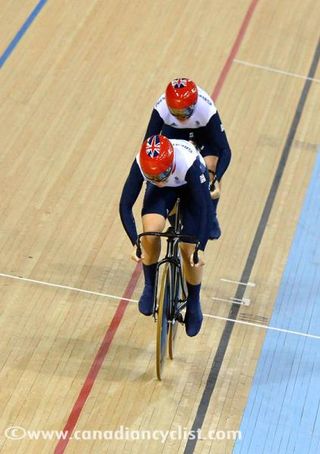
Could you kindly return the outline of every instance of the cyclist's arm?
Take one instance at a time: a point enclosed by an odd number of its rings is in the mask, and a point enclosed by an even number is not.
[[[197,216],[196,220],[197,224],[198,239],[200,243],[200,250],[204,251],[208,238],[208,233],[207,229],[208,221],[208,212],[210,200],[208,185],[209,183],[205,175],[201,169],[197,159],[193,164],[188,170],[185,178],[190,188],[191,198],[189,203],[193,203],[195,208],[196,206]]]
[[[229,165],[231,158],[231,150],[218,112],[216,112],[210,119],[205,128],[205,132],[206,140],[212,150],[212,155],[219,157],[216,170],[216,178],[219,182],[227,169]]]
[[[132,165],[131,169],[124,186],[120,200],[119,208],[120,216],[123,226],[129,238],[133,245],[136,243],[137,237],[137,231],[132,209],[134,204],[138,197],[144,180],[136,160],[135,160]]]
[[[145,140],[150,136],[159,134],[161,132],[164,122],[159,113],[156,109],[153,109],[151,116],[144,139]]]

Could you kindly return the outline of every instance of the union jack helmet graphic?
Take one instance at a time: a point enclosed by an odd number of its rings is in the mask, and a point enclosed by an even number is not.
[[[191,80],[187,78],[178,78],[172,80],[168,85],[166,89],[165,95],[167,104],[169,109],[186,109],[196,104],[198,97],[198,92],[196,84]]]
[[[151,181],[160,182],[168,178],[173,168],[174,156],[174,149],[169,139],[161,135],[154,135],[146,139],[142,145],[139,156],[141,169],[146,178]]]

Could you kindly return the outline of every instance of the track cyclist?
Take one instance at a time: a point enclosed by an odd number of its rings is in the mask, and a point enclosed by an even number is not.
[[[129,174],[124,185],[119,205],[120,215],[124,228],[134,247],[132,255],[133,260],[138,261],[142,260],[145,283],[143,292],[139,302],[139,309],[141,313],[147,316],[152,314],[153,306],[156,269],[161,247],[160,238],[148,236],[144,237],[142,245],[143,254],[141,258],[137,257],[136,252],[137,231],[132,209],[139,195],[145,180],[146,186],[141,214],[142,218],[143,231],[153,231],[162,232],[169,214],[172,210],[178,197],[180,201],[183,229],[183,234],[195,236],[200,242],[198,264],[193,263],[193,254],[195,245],[190,243],[181,243],[181,252],[187,285],[188,295],[185,319],[186,333],[190,336],[195,336],[200,330],[203,318],[200,302],[200,292],[204,261],[203,253],[209,236],[211,209],[211,199],[209,189],[209,177],[204,159],[193,144],[184,140],[170,140],[162,135],[153,135],[145,140],[131,167]]]
[[[162,134],[171,139],[181,139],[191,141],[199,148],[201,154],[204,158],[208,169],[211,183],[212,213],[212,218],[209,239],[219,239],[221,231],[217,216],[217,210],[221,189],[221,179],[227,169],[231,159],[231,151],[223,125],[215,105],[208,93],[198,86],[191,80],[187,78],[178,78],[171,81],[154,106],[145,135],[145,139],[152,135]]]

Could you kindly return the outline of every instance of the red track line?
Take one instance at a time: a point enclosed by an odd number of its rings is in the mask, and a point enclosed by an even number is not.
[[[259,0],[253,0],[250,5],[239,31],[235,41],[219,77],[213,92],[212,95],[213,100],[217,99],[220,93],[225,80],[228,73],[230,69],[234,59],[239,49],[244,36],[256,6]]]
[[[95,380],[102,365],[115,334],[119,326],[126,309],[128,305],[127,301],[121,300],[109,327],[102,342],[98,352],[94,360],[80,392],[71,412],[67,422],[63,430],[65,434],[65,439],[61,439],[58,443],[55,450],[55,454],[62,454],[66,447],[87,399],[93,386]],[[213,91],[212,97],[215,101],[220,93],[233,61],[238,51],[258,1],[259,0],[253,0],[250,5],[245,17],[243,21],[236,39]],[[122,298],[131,298],[141,273],[141,267],[137,264]]]
[[[114,336],[119,326],[125,311],[129,303],[127,300],[122,299],[119,304],[109,327],[101,344],[97,354],[93,362],[76,401],[71,412],[67,422],[63,430],[65,435],[65,439],[60,439],[54,452],[57,454],[63,453],[68,443],[72,433],[75,427],[81,412],[90,393],[93,385],[102,365],[111,344]],[[131,298],[141,273],[141,266],[137,264],[125,291],[122,298]]]

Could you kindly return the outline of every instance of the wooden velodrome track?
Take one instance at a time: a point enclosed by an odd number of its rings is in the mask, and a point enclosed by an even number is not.
[[[266,331],[253,323],[268,324],[314,162],[319,138],[319,93],[318,40],[320,9],[314,0],[250,1],[192,0],[74,1],[1,0],[0,25],[1,69],[0,73],[1,201],[0,239],[1,333],[1,453],[72,452],[76,453],[167,452],[232,453],[234,439],[206,439],[208,431],[238,431]],[[139,315],[136,304],[142,288],[141,272],[129,258],[132,249],[118,218],[118,202],[124,180],[142,139],[153,104],[171,77],[188,76],[214,96],[233,150],[233,162],[224,178],[219,214],[223,237],[207,246],[202,298],[205,320],[201,334],[190,340],[180,328],[176,359],[166,366],[164,381],[158,382],[155,377],[155,327],[151,319]],[[140,431],[184,431],[202,429],[203,438],[188,441],[184,435],[165,440],[130,440],[74,439],[75,431],[117,431],[120,427]],[[3,436],[11,425],[28,430],[69,431],[65,440],[32,440],[26,436]],[[233,297],[251,300],[249,305],[230,304]],[[29,16],[29,22],[9,49],[12,39]],[[230,281],[254,282],[255,286],[245,287]],[[233,318],[249,324],[227,323],[225,318]],[[134,210],[139,216],[140,201]]]

